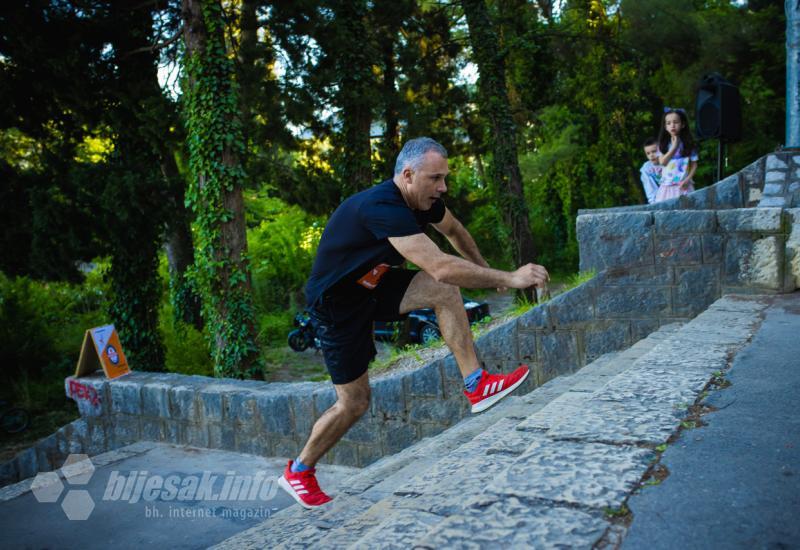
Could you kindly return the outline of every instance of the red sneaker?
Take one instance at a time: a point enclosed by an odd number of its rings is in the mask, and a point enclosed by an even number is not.
[[[483,374],[474,392],[470,393],[466,391],[463,392],[472,405],[471,413],[476,413],[486,410],[515,389],[525,380],[529,373],[529,367],[526,365],[522,365],[511,373],[506,375],[500,374],[490,374],[484,370]]]
[[[307,509],[311,509],[323,505],[333,499],[321,490],[316,479],[315,474],[316,470],[314,468],[301,472],[292,472],[291,468],[293,461],[290,460],[283,474],[279,479],[278,483],[287,492],[302,506]]]

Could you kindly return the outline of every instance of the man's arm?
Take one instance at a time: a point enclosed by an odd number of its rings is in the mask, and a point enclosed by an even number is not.
[[[488,263],[482,256],[473,238],[460,221],[453,216],[449,209],[445,208],[445,213],[442,221],[436,224],[432,224],[434,228],[446,237],[451,244],[459,253],[464,259],[468,260],[477,265],[484,267],[489,267]]]
[[[427,235],[420,233],[411,236],[401,237],[389,237],[390,244],[407,260],[419,266],[437,281],[468,288],[481,288],[506,287],[524,289],[535,285],[540,287],[550,278],[544,266],[527,264],[512,272],[503,271],[481,266],[453,255],[443,253]]]

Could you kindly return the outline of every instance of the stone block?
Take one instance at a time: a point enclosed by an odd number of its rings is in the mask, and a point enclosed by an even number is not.
[[[193,387],[187,386],[177,386],[169,388],[169,409],[171,418],[178,418],[190,422],[194,422],[199,421],[198,409],[196,401],[196,391]]]
[[[654,456],[653,451],[629,446],[619,446],[580,442],[554,441],[538,439],[508,468],[500,472],[487,489],[488,493],[504,497],[516,497],[525,499],[567,503],[583,507],[601,509],[620,506],[635,487]]]
[[[94,422],[89,425],[89,432],[86,441],[87,448],[85,449],[90,456],[95,456],[107,451],[109,447],[107,440],[107,429],[106,422]]]
[[[783,183],[767,183],[764,188],[763,193],[764,197],[771,196],[782,196],[784,193],[784,187]]]
[[[713,232],[716,227],[716,217],[714,211],[706,210],[699,210],[695,211],[684,211],[658,212],[654,213],[655,225],[656,233],[659,237],[663,235],[705,233]]]
[[[742,178],[743,183],[748,187],[753,188],[757,188],[763,186],[764,174],[764,158],[762,157],[744,168],[739,173]]]
[[[787,210],[787,218],[789,219],[790,233],[787,239],[785,247],[786,265],[786,291],[791,291],[800,287],[800,208]]]
[[[758,207],[780,207],[789,206],[789,199],[786,197],[780,196],[778,197],[765,197],[760,200]]]
[[[13,459],[0,464],[0,487],[4,487],[11,484],[15,483],[20,480],[17,470],[17,461]]]
[[[722,261],[723,257],[723,249],[724,237],[720,235],[702,235],[702,259],[703,263],[718,263]]]
[[[35,447],[30,447],[17,454],[14,460],[16,461],[16,469],[20,479],[26,479],[34,476],[38,471],[38,461],[37,452]]]
[[[365,445],[361,444],[357,446],[358,466],[363,468],[379,460],[384,456],[379,444],[373,442],[373,444]]]
[[[765,177],[764,194],[770,195],[771,194],[777,194],[781,191],[786,178],[786,172],[780,171],[769,171]]]
[[[631,334],[632,342],[636,342],[646,337],[660,327],[659,321],[654,319],[635,319],[631,321]]]
[[[214,421],[219,422],[223,420],[223,394],[210,386],[209,388],[202,388],[199,392],[197,396],[200,411],[202,414],[202,419],[206,421]]]
[[[722,180],[713,186],[716,194],[714,201],[716,208],[740,208],[744,206],[744,202],[742,192],[742,185],[741,187],[738,175],[732,175]]]
[[[290,394],[289,399],[292,419],[293,419],[296,435],[305,438],[309,435],[316,419],[314,412],[313,394],[310,391],[298,394]]]
[[[784,259],[782,240],[778,237],[773,236],[755,240],[743,237],[729,239],[726,246],[724,267],[723,282],[728,285],[737,285],[752,286],[781,291]]]
[[[502,358],[513,359],[517,357],[516,342],[516,338],[517,324],[516,319],[512,319],[486,333],[479,338],[475,343],[479,351],[480,356],[484,358]]]
[[[140,416],[117,414],[112,421],[110,437],[114,447],[124,446],[138,441],[141,437]]]
[[[358,448],[356,444],[345,441],[339,441],[335,447],[327,454],[332,455],[330,459],[332,463],[337,464],[351,466],[358,466]]]
[[[652,236],[653,214],[646,212],[630,212],[632,213],[598,214],[577,217],[577,231],[580,253],[580,271],[587,271],[593,269],[600,271],[613,267],[653,264],[653,243]]]
[[[315,391],[313,395],[314,401],[315,416],[318,418],[334,404],[337,400],[336,394],[334,388],[326,388]]]
[[[262,425],[267,432],[287,436],[293,435],[294,431],[291,418],[288,394],[281,394],[271,395],[267,395],[258,395],[256,402]]]
[[[203,404],[205,421],[228,422],[233,422],[239,425],[255,423],[258,413],[256,399],[256,394],[249,392],[240,392],[224,394],[213,392],[203,392],[200,394]],[[226,412],[229,414],[223,415],[223,402],[226,402]]]
[[[786,160],[788,160],[773,154],[767,156],[766,165],[766,169],[768,172],[774,170],[786,170],[788,167]]]
[[[763,194],[761,189],[753,187],[755,188],[750,188],[748,193],[746,207],[752,207],[757,206],[761,199]]]
[[[656,252],[655,256],[657,264],[670,264],[668,265],[702,263],[702,246],[701,237],[697,235],[690,236],[669,238],[659,237],[656,244]]]
[[[287,456],[296,457],[295,450],[288,453],[282,452],[276,448],[278,438],[274,441],[273,452],[269,453],[269,448],[267,444],[268,438],[267,434],[258,434],[241,432],[237,429],[235,432],[235,451],[260,456],[271,454],[274,456]]]
[[[402,416],[406,410],[406,399],[402,375],[389,375],[374,380],[371,385],[371,412],[377,416],[390,417],[395,417]]]
[[[606,289],[597,296],[597,308],[598,318],[636,318],[655,317],[668,314],[670,310],[670,289],[666,288],[632,287],[621,293],[619,289],[613,288]]]
[[[518,326],[518,330],[530,330],[548,328],[552,327],[552,321],[548,304],[545,303],[537,306],[531,309],[519,317],[517,321]]]
[[[412,371],[406,375],[406,390],[409,396],[419,396],[444,397],[442,381],[441,361],[434,361]]]
[[[597,286],[596,281],[589,281],[581,285],[557,296],[551,300],[548,304],[550,311],[550,319],[554,327],[559,328],[564,328],[577,323],[584,323],[593,320],[595,316],[594,305],[594,293]]]
[[[537,340],[535,332],[519,332],[518,333],[518,349],[519,359],[524,362],[524,361],[537,360]]]
[[[141,384],[137,382],[127,381],[123,379],[114,380],[109,383],[109,387],[111,399],[111,405],[110,409],[113,414],[120,413],[124,414],[137,415],[142,413],[141,392]]]
[[[168,395],[169,385],[157,382],[145,384],[142,388],[141,392],[142,396],[142,415],[153,418],[157,417],[162,418],[169,418],[169,400]]]
[[[752,208],[750,209],[740,209],[721,211],[717,212],[718,223],[723,230],[727,232],[777,232],[781,230],[782,222],[780,208]]]
[[[597,276],[598,282],[598,288],[605,288],[609,286],[652,286],[671,285],[673,281],[672,269],[668,266],[661,265],[657,266],[647,266],[635,268],[613,268]]]
[[[235,431],[231,425],[211,423],[207,425],[208,431],[208,447],[214,449],[235,450]]]
[[[576,333],[572,331],[563,330],[557,330],[551,333],[543,333],[541,336],[541,359],[544,369],[553,372],[560,374],[576,371],[580,364]]]
[[[150,441],[165,441],[165,429],[164,420],[156,418],[143,418],[141,423],[142,429],[142,439]]]
[[[474,506],[466,507],[463,513],[450,515],[408,547],[433,548],[593,548],[603,536],[609,525],[601,516],[576,509],[540,504],[536,505],[511,497],[498,500],[480,495]],[[491,525],[491,529],[473,529],[476,524]]]
[[[691,210],[706,210],[713,209],[716,196],[716,192],[712,185],[711,187],[706,187],[695,191],[684,197],[689,201]]]
[[[52,434],[37,442],[35,446],[37,457],[37,466],[39,472],[51,471],[60,467],[64,457],[58,451],[58,444],[56,434]]]
[[[420,438],[433,437],[441,433],[446,429],[448,425],[436,423],[421,422],[416,424],[420,434]]]
[[[187,424],[185,428],[186,440],[186,444],[190,446],[205,448],[209,447],[208,429],[205,424]]]
[[[429,422],[442,423],[447,425],[451,425],[464,416],[466,411],[463,405],[468,402],[463,398],[463,392],[461,398],[441,399],[425,399],[419,398],[409,403],[409,420],[415,423],[420,422]]]
[[[375,417],[370,414],[365,414],[354,424],[350,428],[343,437],[343,439],[351,442],[367,444],[375,442],[380,442],[380,426]]]
[[[447,399],[461,397],[463,398],[463,377],[453,356],[451,354],[442,359],[442,369],[445,394]],[[407,403],[407,408],[410,410],[412,406],[410,399]]]
[[[631,334],[630,323],[626,321],[611,322],[599,323],[594,326],[587,327],[584,336],[584,347],[585,363],[589,363],[604,354],[613,351],[617,351],[625,348],[631,344]]]
[[[419,426],[403,422],[389,422],[384,425],[384,447],[386,454],[394,454],[410,446],[414,443],[419,440],[418,427]]]
[[[302,447],[296,440],[287,438],[276,438],[272,445],[273,450],[270,454],[281,457],[296,457],[300,452]],[[250,454],[261,454],[259,455],[269,454],[264,450],[259,449],[266,449],[261,442],[260,445]]]
[[[673,289],[673,312],[677,315],[695,316],[704,310],[715,300],[719,297],[719,274],[720,270],[718,266],[709,266],[705,265],[696,267],[676,267],[677,286]]]

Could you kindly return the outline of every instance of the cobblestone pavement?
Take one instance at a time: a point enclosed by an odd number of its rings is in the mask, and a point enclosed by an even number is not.
[[[344,482],[331,505],[323,509],[305,512],[294,506],[214,547],[218,549],[329,547],[369,548],[511,547],[584,547],[614,545],[624,538],[625,526],[612,518],[624,514],[627,501],[659,456],[661,448],[680,428],[681,424],[717,372],[724,370],[757,330],[771,298],[755,296],[726,296],[686,325],[668,325],[623,352],[605,355],[572,375],[560,376],[527,395],[510,397],[485,413],[468,418],[443,433],[376,462]]]

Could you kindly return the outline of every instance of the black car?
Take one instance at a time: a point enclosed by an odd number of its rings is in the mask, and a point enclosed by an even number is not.
[[[441,334],[434,310],[430,308],[412,310],[408,316],[408,337],[410,341],[425,344],[441,338]],[[375,338],[379,340],[395,340],[405,326],[405,322],[392,322],[376,321],[374,325]],[[470,325],[490,316],[488,303],[478,302],[462,296]]]

